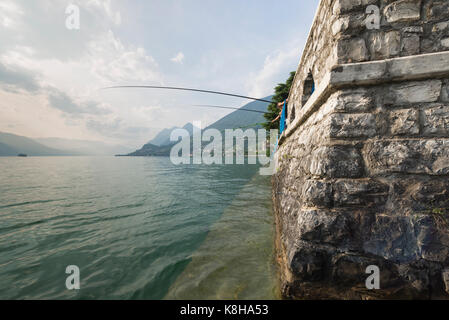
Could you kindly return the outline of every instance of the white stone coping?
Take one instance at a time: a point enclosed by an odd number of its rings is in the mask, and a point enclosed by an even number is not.
[[[299,127],[312,114],[320,107],[322,101],[328,97],[331,93],[337,89],[366,85],[374,85],[389,82],[415,80],[421,80],[449,76],[449,51],[433,53],[375,61],[337,65],[330,70],[323,78],[307,102],[299,111],[295,119],[282,134],[279,140],[279,145]]]

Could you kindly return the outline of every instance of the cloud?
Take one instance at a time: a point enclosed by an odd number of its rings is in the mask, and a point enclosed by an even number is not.
[[[133,44],[122,41],[113,30],[121,23],[120,11],[114,9],[110,0],[95,0],[71,1],[81,8],[81,29],[77,32],[71,32],[65,28],[64,17],[66,2],[55,0],[42,0],[38,3],[27,0],[0,0],[0,37],[2,43],[0,50],[0,102],[10,92],[8,106],[19,108],[22,112],[30,110],[30,106],[45,119],[52,119],[53,123],[58,122],[59,131],[66,126],[70,126],[73,133],[78,128],[80,136],[87,136],[119,139],[133,140],[132,131],[122,130],[121,126],[130,128],[142,126],[147,118],[130,112],[132,105],[141,105],[142,96],[133,98],[111,91],[104,93],[97,90],[103,87],[119,84],[134,84],[163,83],[157,62],[140,44]],[[32,121],[30,117],[19,116],[23,119],[22,127],[28,126],[36,131],[39,125],[45,126],[44,121]],[[2,27],[6,22],[6,17],[15,18],[14,25],[8,22],[8,27],[18,29],[11,32]],[[143,128],[136,133],[145,134]],[[4,107],[3,114],[7,112]]]
[[[2,0],[2,2],[0,2],[0,26],[11,29],[17,27],[17,22],[19,19],[23,14],[23,12],[17,4],[10,0]]]
[[[109,30],[106,34],[102,34],[93,41],[90,42],[86,50],[84,62],[78,67],[89,69],[93,75],[104,83],[112,84],[123,83],[133,83],[140,82],[145,83],[150,81],[161,83],[162,77],[158,71],[158,65],[153,57],[149,55],[143,47],[126,46],[115,36],[113,32]]]
[[[113,136],[115,132],[119,130],[120,129],[122,120],[117,118],[115,118],[111,120],[89,120],[86,122],[86,126],[89,130],[101,133],[102,134],[109,136]]]
[[[15,93],[26,92],[34,95],[41,94],[46,95],[50,106],[63,112],[69,114],[81,114],[102,115],[110,113],[106,105],[92,100],[88,101],[76,101],[64,92],[54,87],[49,86],[44,87],[39,83],[38,76],[35,72],[16,66],[7,66],[0,61],[0,88],[6,91]]]
[[[91,0],[87,1],[87,3],[88,8],[89,6],[95,9],[99,9],[104,12],[111,22],[118,26],[120,25],[122,21],[120,12],[119,11],[115,11],[112,9],[111,0]],[[80,5],[83,5],[82,1]]]
[[[178,53],[172,58],[170,60],[175,63],[182,64],[185,56],[184,56],[183,52],[180,52]]]
[[[13,68],[8,67],[0,61],[0,85],[4,90],[13,92],[17,92],[21,90],[24,90],[32,92],[36,92],[40,89],[40,85],[35,74],[30,71],[19,67]]]
[[[251,76],[247,83],[247,87],[249,88],[249,95],[257,97],[267,96],[273,94],[273,84],[280,82],[285,82],[288,76],[290,71],[296,71],[297,64],[299,63],[300,47],[299,46],[291,46],[290,49],[284,50],[278,50],[265,58],[264,64],[260,71],[256,74]]]
[[[70,97],[65,93],[53,88],[49,89],[48,99],[50,106],[63,112],[69,114],[78,114],[103,115],[111,113],[103,104],[94,101],[80,102],[76,102]]]

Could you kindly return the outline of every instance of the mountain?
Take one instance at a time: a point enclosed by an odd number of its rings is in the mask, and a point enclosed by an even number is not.
[[[127,156],[168,156],[172,147],[172,145],[161,146],[157,146],[150,143],[149,143],[147,144],[146,144],[140,149],[126,155]]]
[[[156,146],[164,146],[173,144],[172,140],[171,142],[170,140],[170,136],[173,131],[177,129],[184,129],[188,131],[191,136],[193,133],[193,126],[191,123],[187,123],[186,125],[181,128],[177,127],[173,127],[169,129],[164,129],[156,135],[157,136],[147,143]]]
[[[68,152],[48,147],[33,140],[29,138],[8,133],[0,132],[0,156],[16,156],[19,154],[26,154],[30,156],[56,156],[69,155]]]
[[[132,149],[123,146],[117,145],[112,145],[101,142],[95,141],[77,140],[58,138],[39,138],[34,140],[48,147],[64,151],[71,154],[76,155],[109,155],[124,154],[128,153],[132,151]]]
[[[150,141],[147,143],[157,146],[161,146],[166,145],[169,140],[170,135],[172,131],[176,129],[176,127],[173,127],[169,129],[164,129],[160,132]]]
[[[240,128],[243,130],[250,128],[257,129],[262,128],[262,124],[265,120],[263,113],[259,113],[241,110],[251,110],[265,112],[267,111],[268,104],[266,102],[258,101],[254,101],[245,105],[241,108],[227,115],[206,128],[207,129],[213,128],[222,132],[227,129],[235,129]],[[175,143],[170,141],[170,134],[176,127],[162,130],[155,138],[138,150],[132,153],[128,154],[128,156],[168,156],[172,147]],[[189,123],[182,127],[187,130],[192,137],[193,125]],[[263,99],[267,100],[271,100],[272,96],[267,97]]]
[[[226,129],[233,129],[242,128],[243,130],[247,128],[252,128],[257,129],[262,128],[261,122],[262,123],[266,121],[263,113],[259,113],[247,111],[241,111],[246,109],[249,110],[253,110],[263,112],[267,112],[268,103],[261,101],[254,101],[245,105],[241,108],[227,115],[205,129],[214,128],[220,131],[224,131]],[[271,100],[272,96],[266,97],[262,99],[266,100]]]
[[[17,150],[10,146],[6,144],[2,143],[0,143],[0,157],[7,156],[16,156],[21,152],[17,152]]]

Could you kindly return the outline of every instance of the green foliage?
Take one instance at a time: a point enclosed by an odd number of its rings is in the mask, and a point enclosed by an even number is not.
[[[275,94],[272,99],[273,102],[268,106],[268,112],[264,116],[267,121],[262,125],[266,130],[275,129],[279,129],[279,121],[271,122],[273,120],[278,116],[280,111],[276,104],[284,101],[288,98],[289,92],[295,75],[295,71],[291,72],[289,77],[285,83],[279,83],[275,88]]]

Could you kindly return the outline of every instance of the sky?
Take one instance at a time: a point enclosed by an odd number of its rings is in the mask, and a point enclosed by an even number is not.
[[[138,147],[147,142],[163,128],[182,126],[188,122],[201,121],[202,128],[228,114],[230,110],[197,108],[191,105],[206,104],[239,107],[251,101],[243,99],[187,92],[134,89],[101,89],[109,86],[124,85],[159,85],[196,88],[233,93],[261,98],[271,95],[276,84],[286,80],[290,71],[296,70],[319,0],[88,0],[0,0],[0,131],[36,138],[47,137],[101,141],[109,143]],[[67,20],[73,23],[73,10],[66,11],[71,4],[79,8],[79,29],[67,28]]]

